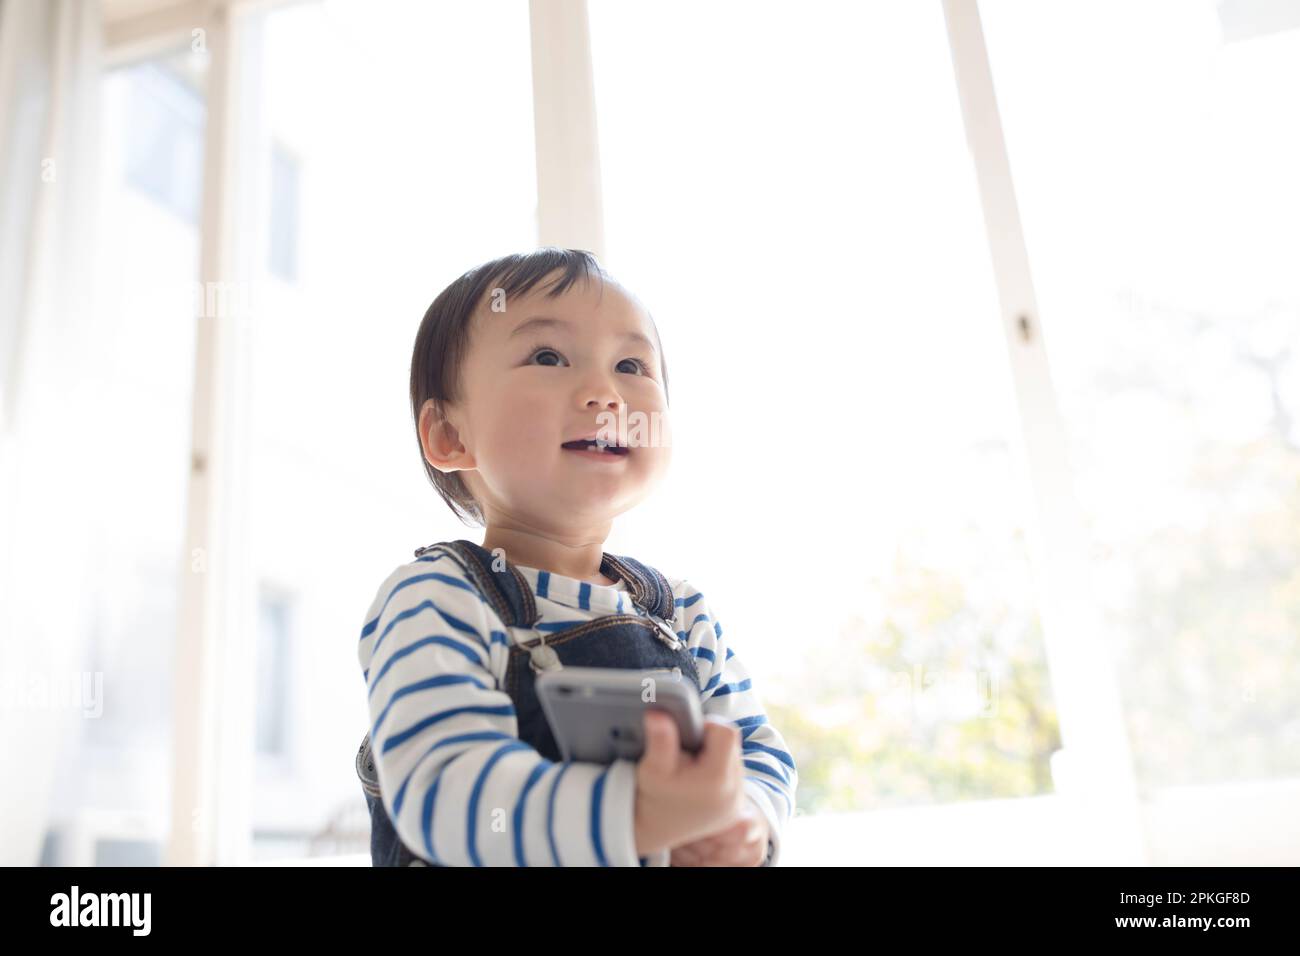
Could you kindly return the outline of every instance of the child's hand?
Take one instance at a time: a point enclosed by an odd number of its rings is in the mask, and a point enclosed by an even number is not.
[[[736,820],[746,800],[739,727],[712,714],[705,717],[703,746],[696,755],[681,749],[675,722],[666,714],[648,709],[643,716],[647,746],[637,766],[634,837],[639,857],[712,835]]]
[[[767,820],[749,800],[745,800],[739,818],[719,832],[671,849],[670,866],[697,867],[725,866],[730,867],[761,866],[765,858],[770,835]]]

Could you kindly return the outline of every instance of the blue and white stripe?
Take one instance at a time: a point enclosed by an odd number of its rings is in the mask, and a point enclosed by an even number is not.
[[[515,707],[502,688],[512,639],[509,630],[452,558],[439,552],[399,566],[379,587],[361,630],[357,654],[367,688],[372,748],[385,805],[404,844],[428,860],[445,865],[566,866],[667,865],[667,850],[650,859],[637,857],[633,838],[635,763],[624,759],[608,765],[551,762],[518,739]],[[797,773],[786,744],[767,718],[750,678],[702,596],[687,581],[669,579],[675,595],[675,629],[698,660],[703,711],[727,717],[741,727],[746,790],[769,822],[775,854],[779,855],[780,831],[793,812]],[[541,570],[519,567],[536,594],[542,633],[555,632],[607,614],[636,612],[627,589],[594,585]]]

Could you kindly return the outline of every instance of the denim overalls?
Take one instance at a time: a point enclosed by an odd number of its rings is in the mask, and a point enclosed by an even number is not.
[[[660,572],[628,557],[602,554],[601,573],[625,583],[639,613],[610,614],[543,636],[541,632],[519,644],[512,638],[503,687],[515,707],[519,738],[552,762],[563,761],[534,688],[536,670],[570,666],[673,670],[699,684],[695,658],[673,628],[674,594]],[[475,543],[462,539],[428,546],[414,551],[417,558],[440,549],[457,562],[508,627],[534,628],[540,617],[530,585],[515,567],[506,562],[502,570],[493,570],[494,555]],[[367,733],[356,756],[356,768],[370,812],[372,866],[434,865],[411,853],[399,839],[380,797],[379,784]]]

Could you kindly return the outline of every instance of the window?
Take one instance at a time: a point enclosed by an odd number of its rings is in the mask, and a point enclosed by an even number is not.
[[[298,244],[299,165],[296,159],[279,144],[274,144],[271,151],[270,246],[269,268],[273,274],[287,281],[293,281],[297,276]]]
[[[256,665],[257,696],[256,713],[256,746],[258,753],[284,761],[289,757],[290,730],[289,725],[290,706],[287,697],[292,691],[292,604],[288,596],[264,588],[259,599],[258,651]]]
[[[182,572],[193,384],[195,324],[191,294],[199,263],[198,209],[206,58],[180,53],[105,72],[102,77],[101,159],[94,277],[98,309],[84,354],[95,356],[75,385],[92,397],[97,422],[76,452],[84,472],[49,478],[49,494],[84,494],[91,497],[93,519],[71,545],[91,554],[88,578],[67,583],[80,595],[64,626],[76,626],[85,664],[95,674],[103,706],[93,719],[79,720],[61,752],[48,843],[80,854],[85,834],[121,834],[121,842],[99,844],[96,859],[110,864],[144,861],[161,845],[170,811],[175,646],[182,573],[204,574],[205,554],[186,555]],[[93,860],[72,855],[58,861],[88,866]]]
[[[430,491],[413,444],[408,395],[410,350],[420,321],[436,293],[464,270],[488,258],[537,244],[528,6],[515,3],[456,5],[345,0],[331,3],[273,6],[251,17],[248,49],[257,51],[257,110],[248,156],[271,156],[270,186],[247,211],[238,234],[266,267],[253,276],[248,430],[239,453],[246,473],[249,536],[244,550],[253,576],[273,581],[293,598],[291,611],[271,597],[263,599],[264,659],[296,662],[248,674],[261,699],[290,709],[259,705],[258,748],[266,749],[288,729],[295,770],[256,777],[252,821],[255,857],[368,851],[364,833],[349,846],[333,838],[339,821],[365,805],[352,757],[369,727],[362,676],[353,649],[375,588],[396,565],[434,537],[461,537],[465,529]],[[302,655],[293,659],[281,646],[286,633],[301,641]],[[239,169],[246,188],[267,171],[247,164]],[[294,711],[313,715],[294,732]]]
[[[1145,788],[1293,775],[1300,769],[1300,598],[1300,323],[1300,116],[1294,102],[1300,76],[1300,21],[1281,6],[1238,1],[1095,3],[1071,7],[985,0],[980,5],[1053,370],[1070,434],[1075,480],[1086,510],[1103,610],[1120,649],[1119,676],[1139,778]]]
[[[1024,539],[1027,500],[1011,382],[974,175],[966,145],[941,6],[933,4],[660,3],[650,18],[625,4],[591,0],[590,15],[610,269],[642,297],[659,324],[673,375],[674,473],[658,496],[619,523],[635,542],[699,582],[764,686],[764,701],[800,761],[800,813],[1051,793],[1050,759],[1060,741]]]
[[[129,183],[154,199],[192,226],[197,226],[201,198],[202,144],[204,109],[203,96],[185,58],[178,57],[168,63],[148,62],[124,70],[124,79],[130,90],[130,108],[126,115],[128,124],[126,174]]]

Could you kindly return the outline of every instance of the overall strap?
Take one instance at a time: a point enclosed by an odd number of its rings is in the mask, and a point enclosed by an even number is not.
[[[466,538],[422,547],[414,552],[418,559],[436,550],[442,550],[458,562],[504,622],[511,627],[534,627],[541,617],[531,587],[514,565]],[[601,572],[607,576],[622,581],[628,588],[634,603],[653,616],[669,621],[674,617],[674,595],[667,581],[658,570],[633,558],[602,552]]]
[[[602,572],[610,576],[615,576],[624,581],[632,592],[634,601],[652,615],[670,622],[674,619],[675,598],[672,590],[664,576],[656,569],[628,556],[605,554],[602,563]]]
[[[415,557],[422,558],[433,550],[442,550],[458,563],[505,624],[510,627],[533,627],[540,617],[531,588],[521,574],[509,562],[497,561],[493,554],[474,542],[462,539],[427,546],[416,550]],[[496,564],[504,564],[503,568],[497,569]]]

